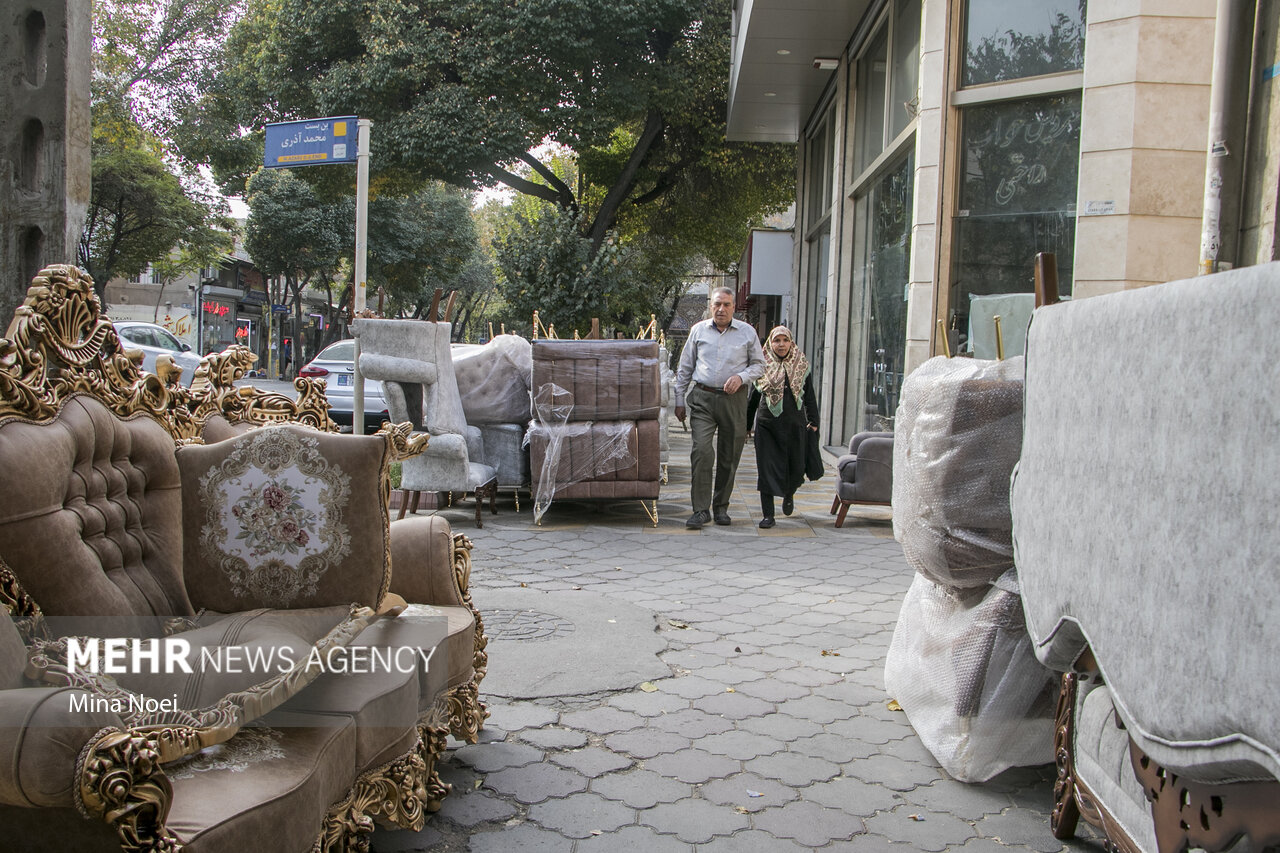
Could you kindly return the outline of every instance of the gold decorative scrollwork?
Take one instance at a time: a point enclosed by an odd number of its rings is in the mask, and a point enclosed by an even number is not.
[[[81,752],[77,765],[76,805],[83,815],[104,821],[114,829],[124,851],[143,853],[172,853],[183,847],[165,826],[172,798],[172,786],[161,769],[159,752],[154,738],[105,728],[92,738]]]
[[[388,422],[383,424],[377,434],[382,437],[388,442],[390,461],[401,461],[419,455],[426,449],[430,436],[426,433],[414,433],[412,424],[406,423],[393,424]]]
[[[469,582],[472,565],[471,557],[472,543],[464,533],[453,533],[453,566],[455,581],[465,604],[472,612],[475,623],[473,651],[473,677],[471,681],[454,689],[450,695],[450,728],[455,737],[470,743],[475,743],[484,720],[489,714],[485,704],[479,700],[479,684],[487,673],[487,639],[481,614],[474,605],[469,589]]]
[[[6,607],[13,622],[22,637],[25,644],[47,637],[47,629],[42,612],[36,602],[26,592],[11,568],[0,559],[0,603]]]
[[[232,345],[222,352],[205,356],[191,383],[195,420],[202,422],[212,415],[221,415],[233,424],[263,425],[277,423],[301,424],[326,432],[338,432],[339,428],[328,416],[329,406],[322,381],[303,377],[294,380],[297,398],[293,399],[284,394],[257,389],[251,386],[237,387],[234,383],[245,376],[258,358],[246,345]]]
[[[0,339],[0,422],[13,418],[42,423],[55,417],[69,398],[82,393],[94,396],[123,418],[144,413],[157,419],[177,440],[194,439],[199,428],[191,414],[190,393],[176,383],[176,368],[166,365],[170,385],[156,375],[139,371],[134,352],[126,352],[108,318],[104,317],[89,275],[70,265],[50,265],[35,276],[23,304],[16,311],[5,338]]]

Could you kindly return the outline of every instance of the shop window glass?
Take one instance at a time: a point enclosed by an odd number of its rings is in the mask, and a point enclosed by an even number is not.
[[[843,435],[845,440],[862,429],[891,429],[904,371],[914,167],[914,152],[910,152],[871,185],[854,203],[854,265],[852,299],[861,301],[861,323],[850,328],[850,357],[848,361],[847,387],[858,391],[846,396]],[[863,352],[856,352],[861,341]]]
[[[965,54],[962,72],[962,85],[968,86],[1082,69],[1086,0],[969,0],[967,13]]]
[[[857,63],[857,101],[856,118],[857,128],[856,173],[862,173],[883,150],[885,145],[885,108],[887,92],[889,38],[887,28],[882,28]]]
[[[897,4],[894,16],[892,42],[892,72],[890,76],[890,90],[889,131],[885,142],[893,140],[915,119],[918,109],[919,48],[921,16],[921,5],[919,0]]]
[[[1057,256],[1061,293],[1069,296],[1072,284],[1080,129],[1081,97],[1077,92],[1028,100],[969,107],[963,113],[962,181],[956,218],[950,318],[951,327],[964,335],[967,329],[969,299],[976,295],[1033,291],[1033,262],[1037,252],[1054,252]]]
[[[810,361],[811,372],[814,377],[815,387],[823,373],[825,337],[831,239],[829,224],[808,243],[809,262],[808,267],[809,272],[807,310],[804,319],[804,332],[800,343]]]

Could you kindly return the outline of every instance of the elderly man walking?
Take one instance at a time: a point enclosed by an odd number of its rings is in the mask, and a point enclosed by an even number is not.
[[[675,415],[683,423],[688,412],[692,430],[691,466],[692,470],[691,501],[694,512],[685,525],[691,529],[699,529],[714,518],[716,525],[731,525],[728,507],[736,473],[748,429],[746,416],[749,385],[763,374],[765,365],[762,348],[756,331],[747,323],[733,319],[734,293],[728,287],[713,289],[710,295],[711,318],[693,325],[681,355],[675,381]]]

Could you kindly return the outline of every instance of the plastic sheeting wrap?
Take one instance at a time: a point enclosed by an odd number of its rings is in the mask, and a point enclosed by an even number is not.
[[[960,589],[985,587],[1013,565],[1008,481],[1021,449],[1024,360],[1020,357],[999,361],[935,357],[910,374],[904,383],[895,426],[893,483],[894,533],[912,567],[939,585]]]
[[[545,441],[542,463],[534,491],[534,521],[540,522],[558,489],[597,478],[609,473],[636,465],[636,423],[630,420],[602,422],[571,420],[575,406],[573,395],[562,387],[549,383],[541,386],[534,398],[534,418],[524,439],[526,448],[533,442]]]
[[[1026,630],[1015,569],[1008,569],[986,590],[949,591],[918,573],[905,597],[886,660],[885,687],[902,707],[922,741],[948,773],[964,782],[982,782],[1011,767],[1043,764],[1053,761],[1053,730],[1056,695],[1054,674],[1035,659]]]
[[[516,335],[502,334],[483,345],[457,344],[452,345],[452,359],[467,423],[474,425],[526,423],[530,415],[530,386],[532,371],[532,349],[529,341]]]
[[[885,665],[885,689],[899,702],[923,742],[947,772],[964,782],[983,781],[1010,767],[1044,763],[1053,760],[1054,674],[1036,660],[1026,631],[1012,549],[1009,479],[1021,452],[1024,363],[1021,357],[1001,361],[931,358],[905,381],[895,424],[893,498],[895,535],[917,575],[903,602]]]

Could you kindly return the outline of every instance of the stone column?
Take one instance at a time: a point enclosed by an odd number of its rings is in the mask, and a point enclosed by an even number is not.
[[[0,329],[6,328],[15,307],[21,303],[32,275],[49,263],[75,263],[76,251],[90,197],[90,122],[91,24],[90,0],[29,0],[24,9],[0,21],[0,139]]]
[[[1079,298],[1195,276],[1198,269],[1216,0],[1092,0],[1088,5],[1077,212],[1074,297]]]

